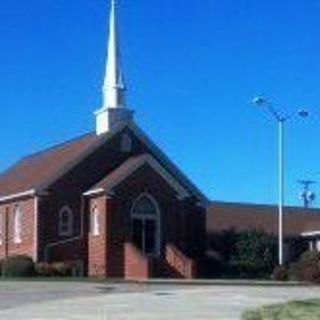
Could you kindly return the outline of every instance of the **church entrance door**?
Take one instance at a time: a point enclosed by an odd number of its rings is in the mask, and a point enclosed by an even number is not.
[[[151,256],[155,256],[159,255],[160,247],[160,213],[156,202],[150,195],[144,194],[137,199],[134,204],[132,208],[131,214],[132,226],[132,240],[135,245],[146,255]]]

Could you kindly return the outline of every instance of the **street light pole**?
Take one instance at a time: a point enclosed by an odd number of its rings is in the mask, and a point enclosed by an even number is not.
[[[279,134],[278,132],[279,138],[279,174],[279,195],[278,220],[279,218],[278,225],[278,229],[279,227],[278,234],[279,234],[278,241],[278,253],[279,265],[282,266],[283,264],[283,217],[284,195],[284,127],[285,119],[283,118],[279,118],[278,122],[279,128]]]
[[[257,97],[253,99],[253,103],[257,106],[262,107],[266,107],[270,114],[275,118],[278,123],[278,179],[279,177],[278,186],[279,190],[278,209],[278,262],[281,267],[284,263],[283,246],[283,225],[284,193],[284,189],[285,181],[284,177],[285,173],[284,148],[284,132],[285,122],[289,119],[293,117],[295,113],[287,115],[280,111],[274,108],[269,102],[269,101],[262,97]],[[309,114],[307,110],[301,109],[297,113],[300,117],[306,118]]]

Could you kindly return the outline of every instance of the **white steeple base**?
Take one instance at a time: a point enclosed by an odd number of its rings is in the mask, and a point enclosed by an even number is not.
[[[131,122],[133,120],[133,116],[134,112],[132,110],[125,108],[101,108],[95,112],[96,120],[96,134],[99,135],[106,133],[113,130],[117,127],[123,124]]]

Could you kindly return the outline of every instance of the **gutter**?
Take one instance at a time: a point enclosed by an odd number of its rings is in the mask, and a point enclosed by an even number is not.
[[[6,202],[4,201],[15,200],[13,199],[29,196],[34,196],[36,194],[36,190],[35,189],[32,189],[19,193],[8,195],[9,196],[0,197],[0,202]]]

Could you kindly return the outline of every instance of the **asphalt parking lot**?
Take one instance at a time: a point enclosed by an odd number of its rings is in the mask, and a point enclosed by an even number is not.
[[[34,282],[30,281],[23,282],[19,281],[4,281],[0,283],[0,310],[8,309],[18,307],[22,307],[25,305],[49,302],[53,302],[57,300],[75,299],[83,297],[88,298],[118,292],[116,293],[127,292],[137,292],[138,290],[137,286],[133,284],[131,285],[122,284],[120,285],[115,283],[111,284],[83,282],[70,282],[38,281]]]
[[[167,319],[214,319],[225,320],[240,319],[240,315],[245,309],[260,306],[266,304],[320,297],[320,287],[305,287],[295,286],[289,287],[269,286],[195,285],[177,285],[173,284],[151,285],[106,283],[68,282],[0,282],[0,319],[9,320],[14,319],[23,320],[46,320],[50,319],[83,320],[95,319],[100,320],[136,320],[153,319],[158,320]]]

